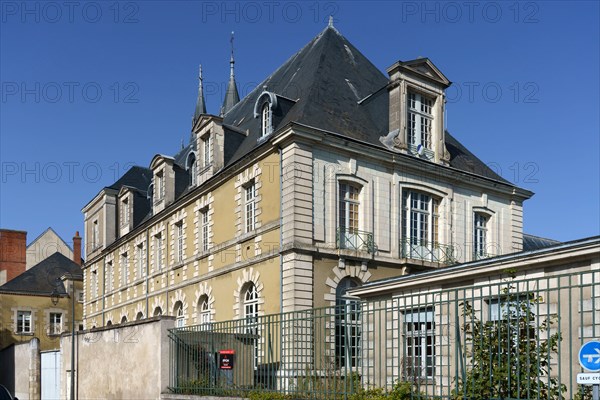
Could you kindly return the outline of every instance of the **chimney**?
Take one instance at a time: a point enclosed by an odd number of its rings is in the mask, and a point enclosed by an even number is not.
[[[81,266],[81,238],[78,231],[76,231],[76,233],[74,237],[73,238],[73,261],[77,264]]]
[[[5,276],[6,281],[9,281],[26,271],[26,240],[27,232],[14,230],[0,229],[0,273],[5,272],[0,276]]]

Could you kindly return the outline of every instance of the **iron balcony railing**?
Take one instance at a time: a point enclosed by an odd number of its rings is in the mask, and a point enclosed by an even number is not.
[[[382,398],[364,395],[363,391],[375,388],[385,391],[403,389],[406,395],[389,398],[473,400],[505,399],[584,400],[592,398],[590,393],[576,383],[577,374],[583,370],[577,363],[579,349],[584,342],[600,338],[600,270],[527,279],[501,281],[441,289],[411,288],[396,293],[393,298],[371,301],[351,300],[334,306],[257,317],[249,323],[243,319],[173,329],[169,330],[169,388],[173,393],[210,396],[226,396],[270,398],[267,392],[279,393],[271,397],[279,399],[353,399]]]
[[[456,257],[454,247],[436,242],[421,241],[408,238],[404,238],[400,240],[401,258],[405,258],[410,259],[426,261],[447,265],[456,263]]]
[[[361,231],[351,228],[341,227],[337,229],[336,236],[336,241],[338,249],[346,249],[364,251],[370,253],[375,253],[376,247],[374,242],[373,233],[369,232]]]

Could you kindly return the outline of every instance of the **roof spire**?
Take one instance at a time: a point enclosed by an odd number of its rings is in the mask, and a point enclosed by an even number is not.
[[[333,28],[334,26],[334,20],[332,15],[329,16],[328,27]]]
[[[227,89],[224,100],[221,110],[220,115],[222,116],[228,112],[234,105],[238,103],[240,99],[235,80],[234,71],[234,48],[233,44],[234,40],[234,32],[232,31],[230,40],[231,46],[230,69],[230,76]]]
[[[201,114],[206,114],[206,107],[203,92],[203,85],[202,66],[200,63],[199,68],[199,74],[198,78],[199,80],[198,95],[193,120],[194,122],[198,119]]]

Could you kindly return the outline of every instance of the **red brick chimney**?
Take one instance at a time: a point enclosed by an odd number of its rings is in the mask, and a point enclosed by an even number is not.
[[[81,238],[78,231],[76,231],[76,233],[74,237],[73,238],[73,261],[77,264],[81,266]]]
[[[6,281],[9,281],[26,271],[26,240],[27,232],[23,231],[10,230],[6,229],[0,229],[0,271],[6,271]]]

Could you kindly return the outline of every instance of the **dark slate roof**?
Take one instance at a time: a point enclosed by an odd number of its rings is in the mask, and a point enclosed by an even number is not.
[[[120,190],[122,186],[128,186],[139,189],[143,191],[147,191],[149,186],[152,181],[153,174],[151,169],[139,166],[133,166],[118,180],[107,188],[116,190]]]
[[[52,255],[1,286],[0,287],[0,292],[18,293],[44,295],[50,295],[55,288],[59,294],[66,294],[65,288],[60,278],[67,271],[73,275],[73,279],[78,280],[82,280],[82,272],[81,267],[59,252],[57,252]]]
[[[223,125],[250,133],[235,150],[225,149],[225,153],[234,153],[228,163],[236,161],[259,145],[260,131],[260,119],[253,117],[254,105],[259,95],[265,90],[295,101],[283,118],[275,121],[274,132],[291,122],[303,124],[339,134],[380,147],[385,148],[380,141],[380,137],[388,135],[389,101],[386,87],[390,79],[376,67],[333,27],[329,26],[261,83],[249,94],[224,115]],[[470,152],[452,136],[447,134],[447,148],[451,155],[450,165],[455,168],[510,184]]]
[[[523,233],[523,251],[531,251],[540,249],[548,247],[562,243],[556,240],[545,238]]]

